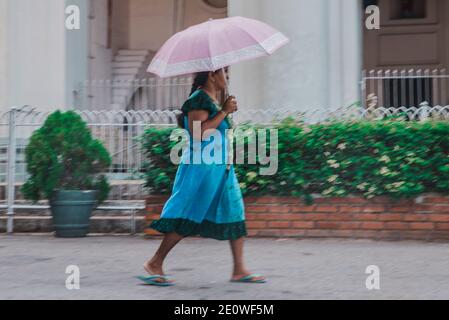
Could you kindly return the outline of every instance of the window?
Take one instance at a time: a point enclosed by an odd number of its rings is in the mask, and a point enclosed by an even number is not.
[[[426,0],[395,0],[391,2],[392,6],[391,15],[391,19],[399,20],[402,19],[422,19],[426,18]]]

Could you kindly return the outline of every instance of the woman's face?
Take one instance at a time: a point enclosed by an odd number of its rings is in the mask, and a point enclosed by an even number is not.
[[[216,90],[220,90],[220,91],[225,89],[227,85],[227,83],[229,79],[228,68],[226,67],[227,68],[221,69],[219,70],[214,73],[212,73],[212,82],[213,82],[216,89]]]

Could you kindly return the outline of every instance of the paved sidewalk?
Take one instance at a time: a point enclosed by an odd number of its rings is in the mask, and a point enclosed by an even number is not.
[[[239,299],[439,299],[449,299],[449,244],[410,242],[377,242],[365,240],[293,240],[250,239],[246,243],[246,258],[252,271],[265,274],[270,281],[265,284],[237,284],[228,282],[231,268],[231,258],[228,242],[201,239],[187,239],[174,249],[167,261],[166,272],[175,275],[177,286],[164,288],[142,285],[134,276],[142,273],[141,266],[146,257],[150,256],[159,244],[159,240],[146,240],[141,237],[91,237],[80,239],[57,239],[50,236],[0,236],[0,299]],[[65,285],[66,277],[65,270],[68,265],[78,265],[81,273],[81,290],[66,290]],[[377,265],[380,269],[380,290],[368,290],[365,285],[366,277],[365,270],[368,265]]]

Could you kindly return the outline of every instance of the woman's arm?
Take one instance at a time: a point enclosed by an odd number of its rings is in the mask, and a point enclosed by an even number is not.
[[[238,109],[236,100],[234,96],[230,96],[224,104],[222,109],[213,117],[209,120],[209,112],[204,110],[193,110],[188,113],[189,127],[190,130],[193,134],[193,138],[197,140],[202,140],[203,135],[206,130],[212,129],[216,129],[225,118],[229,114],[234,113]],[[197,132],[193,132],[193,123],[197,121],[201,123],[201,131]]]
[[[197,140],[202,140],[203,135],[206,130],[212,129],[216,129],[225,118],[228,114],[222,110],[218,112],[215,116],[209,119],[209,112],[204,110],[193,110],[188,113],[189,125],[190,132],[194,133],[193,134],[193,138]],[[197,129],[198,133],[193,131],[193,122],[201,122],[201,131]]]

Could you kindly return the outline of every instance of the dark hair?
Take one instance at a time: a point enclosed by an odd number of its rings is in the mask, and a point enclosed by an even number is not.
[[[209,72],[207,71],[205,72],[201,72],[197,73],[194,79],[191,92],[190,95],[192,95],[199,87],[203,86],[207,83],[209,76]],[[185,129],[184,122],[184,113],[182,113],[177,116],[177,121],[178,127]]]

